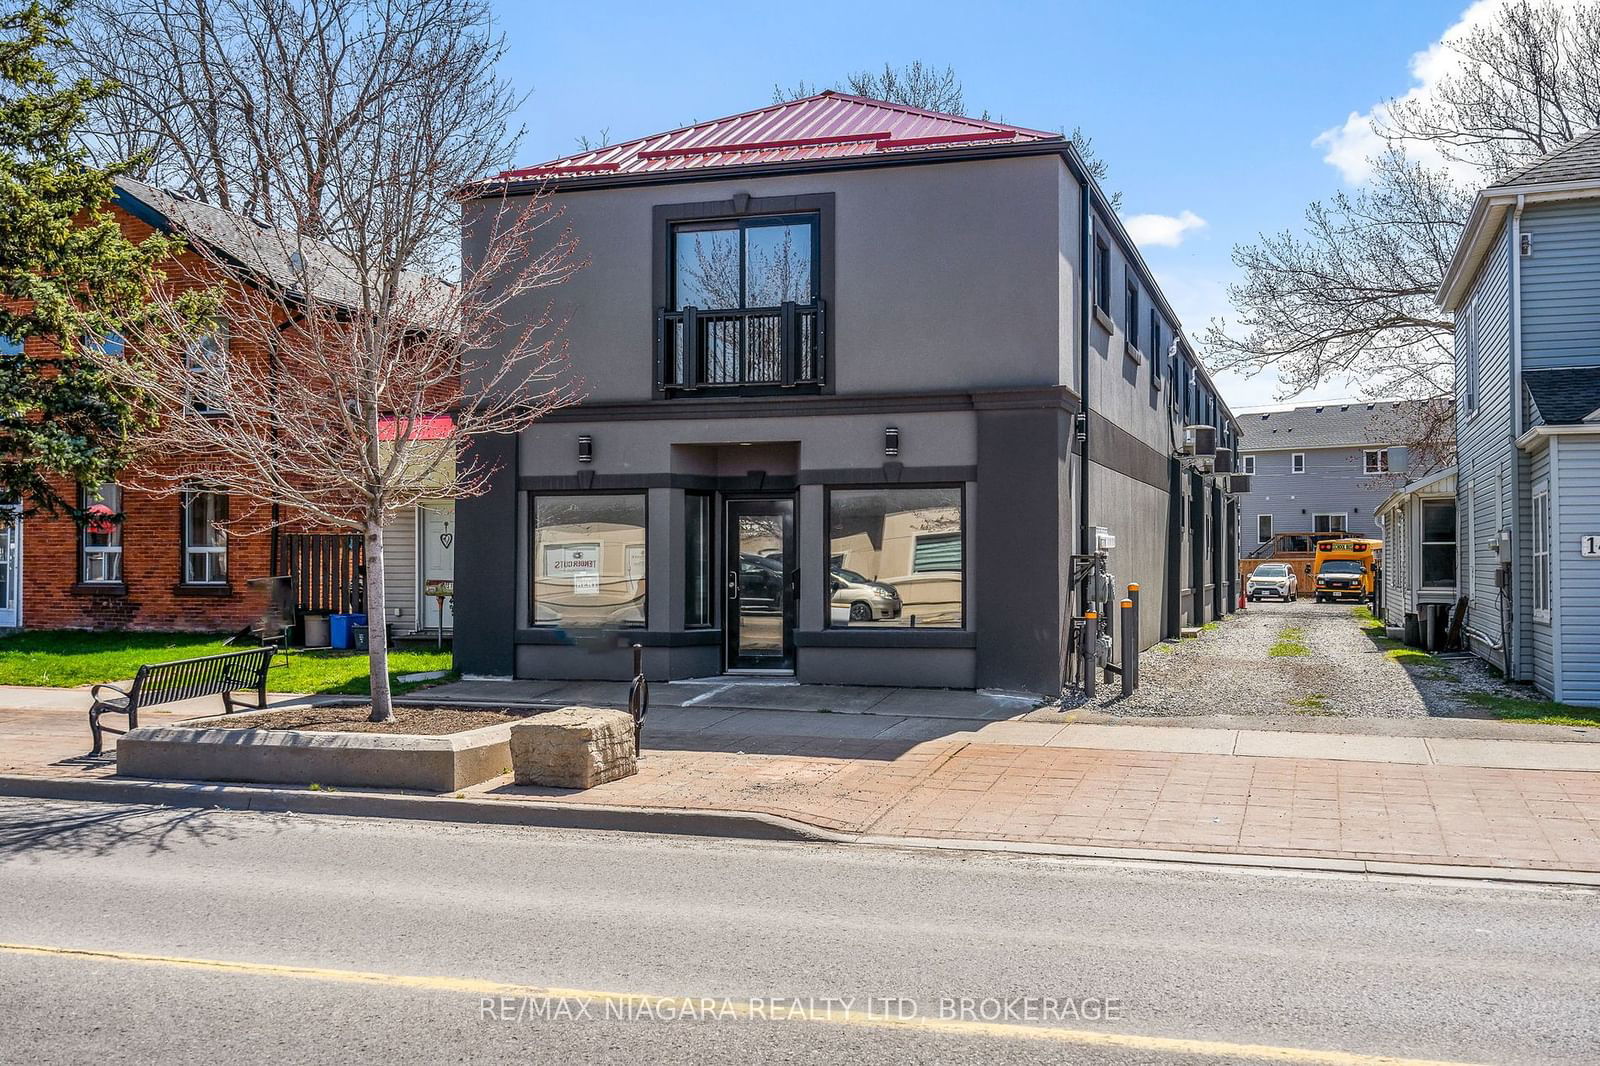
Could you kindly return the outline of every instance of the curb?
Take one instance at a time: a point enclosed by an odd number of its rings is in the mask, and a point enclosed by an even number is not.
[[[796,842],[843,842],[849,838],[796,821],[759,813],[692,809],[625,807],[534,801],[508,801],[336,790],[312,791],[217,783],[45,778],[0,774],[0,796],[56,800],[143,804],[176,807],[398,819]]]
[[[517,801],[448,798],[376,792],[306,791],[233,784],[102,779],[69,779],[0,775],[0,796],[71,801],[87,801],[262,812],[370,817],[455,823],[658,834],[797,843],[832,843],[894,849],[1084,859],[1297,873],[1314,873],[1490,882],[1536,886],[1600,888],[1600,872],[1439,864],[1401,861],[1056,844],[993,840],[889,836],[831,831],[792,819],[757,812],[670,808],[622,807],[525,800]]]

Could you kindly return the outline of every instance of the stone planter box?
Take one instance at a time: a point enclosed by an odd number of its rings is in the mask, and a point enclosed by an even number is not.
[[[454,792],[499,776],[511,768],[510,733],[514,723],[507,722],[446,735],[416,735],[248,729],[251,711],[173,726],[147,726],[129,731],[116,746],[118,776],[181,780],[420,789],[435,792]]]

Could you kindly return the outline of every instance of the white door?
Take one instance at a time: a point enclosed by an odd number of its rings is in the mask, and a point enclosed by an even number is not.
[[[420,539],[420,578],[418,591],[421,598],[419,615],[422,629],[433,629],[440,625],[439,600],[425,593],[427,581],[453,581],[454,502],[440,502],[419,507],[418,528]],[[444,600],[443,628],[453,630],[453,596]]]
[[[21,521],[19,508],[14,505],[0,505],[0,628],[16,627],[20,620]]]

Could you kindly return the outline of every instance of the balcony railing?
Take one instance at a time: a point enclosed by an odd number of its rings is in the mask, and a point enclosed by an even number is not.
[[[814,306],[785,303],[781,307],[710,311],[687,307],[679,311],[658,310],[656,336],[658,388],[668,392],[753,388],[816,387],[825,379],[826,320],[824,304],[819,300]]]

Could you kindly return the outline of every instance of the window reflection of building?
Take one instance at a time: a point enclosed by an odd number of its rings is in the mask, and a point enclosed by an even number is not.
[[[830,622],[835,625],[894,627],[959,627],[963,624],[964,540],[962,493],[957,487],[832,491],[829,502]]]
[[[645,624],[646,575],[645,498],[641,495],[537,496],[533,509],[533,624],[565,627],[640,626]]]

